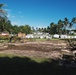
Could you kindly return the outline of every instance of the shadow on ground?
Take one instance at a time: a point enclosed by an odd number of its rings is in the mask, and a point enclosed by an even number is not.
[[[0,75],[76,75],[76,70],[74,69],[66,69],[65,67],[61,67],[56,64],[58,63],[57,60],[53,60],[50,62],[45,61],[40,63],[38,63],[34,61],[29,58],[25,57],[24,58],[16,57],[11,58],[7,57],[0,57]]]

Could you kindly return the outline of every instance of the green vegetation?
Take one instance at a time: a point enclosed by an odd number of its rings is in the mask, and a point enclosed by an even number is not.
[[[52,22],[49,24],[51,25],[46,28],[36,28],[37,31],[46,32],[47,32],[53,35],[54,34],[70,34],[71,33],[70,29],[71,30],[76,32],[75,30],[72,30],[73,25],[76,24],[76,17],[73,17],[71,21],[70,22],[68,18],[64,18],[64,20],[60,20],[62,19],[58,20],[57,24],[56,24],[53,22]]]
[[[4,4],[0,4],[0,32],[4,32],[5,31],[11,33],[17,34],[18,32],[22,32],[27,34],[30,33],[31,33],[31,27],[28,25],[20,25],[22,26],[14,25],[15,26],[12,25],[10,20],[9,20],[7,16],[7,12],[1,8],[4,7]]]
[[[41,38],[43,39],[37,38],[39,39],[35,39],[35,41],[47,41],[47,39]]]
[[[38,63],[44,62],[45,61],[49,62],[52,61],[48,58],[41,58],[29,57],[30,59]],[[0,57],[6,57],[11,58],[16,57],[23,58],[27,58],[27,57],[19,55],[9,54],[4,54],[0,53]]]

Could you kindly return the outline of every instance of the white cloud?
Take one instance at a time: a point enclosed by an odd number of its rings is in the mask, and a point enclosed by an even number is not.
[[[13,18],[15,18],[15,16],[10,16]]]
[[[17,20],[19,21],[14,22],[16,21],[12,21],[11,24],[14,25],[20,25],[20,22],[22,21]]]
[[[17,17],[9,13],[7,15],[8,18],[15,18]]]
[[[39,26],[36,27],[40,28],[46,28],[46,26],[41,26],[43,25]]]
[[[20,10],[18,13],[22,13]]]
[[[7,15],[8,19],[11,15],[9,14]]]
[[[18,22],[11,22],[12,25],[18,25]]]
[[[12,11],[9,9],[5,9],[5,11]]]

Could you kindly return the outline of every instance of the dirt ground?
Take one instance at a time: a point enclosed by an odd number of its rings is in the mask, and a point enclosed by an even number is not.
[[[19,43],[10,43],[0,44],[0,54],[11,54],[24,56],[31,57],[41,57],[44,58],[42,57],[49,58],[59,58],[63,55],[62,54],[61,50],[64,49],[68,49],[67,43],[59,41],[48,41],[40,42],[36,41],[38,42],[33,42]]]

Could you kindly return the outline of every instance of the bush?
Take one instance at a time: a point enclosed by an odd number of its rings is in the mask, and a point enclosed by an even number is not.
[[[0,36],[0,40],[8,40],[9,38],[9,36]]]

